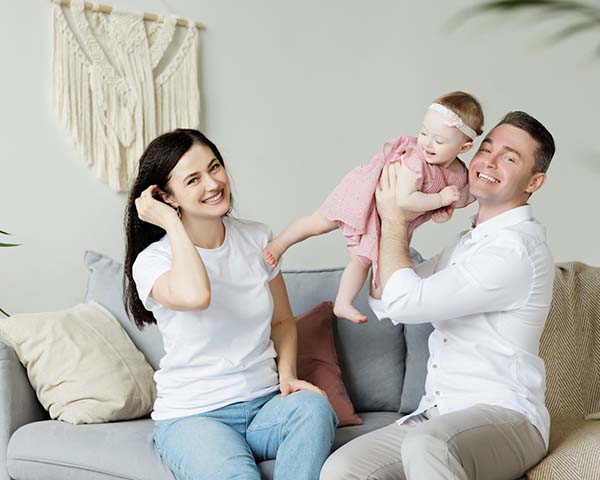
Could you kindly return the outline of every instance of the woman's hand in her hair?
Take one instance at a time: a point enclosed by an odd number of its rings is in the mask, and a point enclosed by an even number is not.
[[[142,221],[153,224],[166,230],[167,225],[171,222],[175,221],[179,221],[176,210],[167,204],[153,197],[160,191],[157,185],[152,185],[143,191],[139,197],[135,200],[135,204],[138,216]]]

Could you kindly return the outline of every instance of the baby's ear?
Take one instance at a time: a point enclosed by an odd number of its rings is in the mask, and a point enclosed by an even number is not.
[[[467,142],[465,142],[460,148],[459,153],[464,153],[471,149],[473,145],[473,142],[471,141]]]

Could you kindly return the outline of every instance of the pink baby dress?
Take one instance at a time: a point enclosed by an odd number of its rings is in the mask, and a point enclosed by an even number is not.
[[[375,204],[375,191],[384,165],[400,161],[417,174],[417,190],[426,193],[437,193],[449,185],[455,185],[461,192],[468,184],[468,170],[461,160],[462,171],[457,173],[441,166],[429,164],[418,149],[416,138],[403,136],[384,144],[383,151],[375,155],[369,164],[355,167],[343,178],[319,209],[321,215],[331,221],[336,221],[347,240],[347,248],[367,267],[372,265],[375,288],[379,286],[378,262],[380,229],[380,223]],[[431,212],[426,212],[412,221],[409,226],[409,237],[414,229],[431,218]]]

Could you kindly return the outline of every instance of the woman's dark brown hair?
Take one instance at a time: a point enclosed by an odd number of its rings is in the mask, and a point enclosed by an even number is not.
[[[167,233],[160,227],[140,220],[138,216],[135,201],[145,189],[152,185],[157,185],[160,190],[171,193],[168,184],[171,172],[185,153],[195,144],[203,145],[211,149],[218,161],[224,166],[223,158],[216,146],[201,132],[191,129],[179,129],[159,136],[150,143],[142,155],[139,162],[138,174],[129,195],[125,213],[124,223],[126,239],[126,247],[123,282],[125,309],[140,330],[147,324],[157,323],[152,313],[145,309],[139,297],[132,273],[133,264],[139,253],[152,243],[157,241]]]

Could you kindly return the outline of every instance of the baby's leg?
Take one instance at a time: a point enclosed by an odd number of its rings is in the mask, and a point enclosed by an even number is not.
[[[271,267],[275,267],[283,254],[289,247],[310,237],[327,233],[338,228],[337,222],[330,221],[317,212],[311,215],[298,218],[293,221],[287,226],[272,240],[268,243],[263,252],[264,258]]]
[[[352,305],[364,283],[370,267],[365,266],[356,256],[352,256],[352,258],[345,269],[342,275],[339,288],[334,307],[334,313],[339,318],[345,318],[355,323],[367,323],[367,316],[363,314]]]

